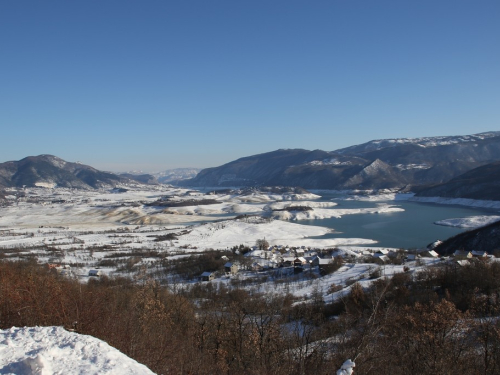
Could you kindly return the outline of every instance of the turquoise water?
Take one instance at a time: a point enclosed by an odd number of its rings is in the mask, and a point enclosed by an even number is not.
[[[432,224],[438,220],[483,215],[499,215],[499,210],[471,208],[461,206],[443,205],[402,201],[371,202],[338,200],[333,200],[338,204],[337,208],[359,208],[376,207],[378,203],[386,203],[403,208],[405,212],[400,212],[377,214],[366,214],[346,215],[339,219],[335,218],[316,220],[302,220],[296,222],[301,224],[330,227],[336,231],[318,238],[359,238],[372,239],[378,241],[377,246],[400,248],[421,248],[438,239],[444,240],[467,229],[448,227]],[[321,200],[329,201],[337,196],[331,194],[324,194]]]

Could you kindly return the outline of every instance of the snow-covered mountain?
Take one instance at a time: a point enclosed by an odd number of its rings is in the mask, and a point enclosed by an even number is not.
[[[21,187],[25,186],[32,187],[62,187],[84,189],[92,189],[106,187],[114,187],[120,184],[133,182],[128,178],[122,177],[112,173],[100,171],[92,167],[76,162],[68,162],[62,159],[52,155],[41,155],[37,156],[30,156],[18,161],[11,161],[0,164],[0,188],[4,187]]]
[[[380,150],[385,148],[401,146],[402,145],[414,145],[425,148],[432,147],[453,145],[456,144],[463,144],[469,142],[475,142],[500,136],[500,132],[486,132],[472,135],[452,136],[420,137],[422,138],[401,138],[389,139],[375,140],[359,145],[352,146],[337,150],[336,153],[347,154],[363,153],[367,152]]]
[[[299,149],[280,150],[242,158],[215,168],[204,169],[195,178],[182,182],[186,186],[274,186],[278,185],[291,186],[299,186],[310,189],[362,189],[403,188],[408,186],[436,184],[445,182],[474,168],[496,161],[500,161],[500,132],[490,132],[472,135],[418,138],[414,139],[397,139],[377,140],[331,152],[319,150],[310,151]]]
[[[164,183],[169,183],[180,180],[184,180],[188,179],[193,178],[200,172],[201,168],[177,168],[175,169],[171,169],[156,173],[154,175],[158,180],[159,182]]]

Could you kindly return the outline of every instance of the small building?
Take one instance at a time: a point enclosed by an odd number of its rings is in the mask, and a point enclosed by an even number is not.
[[[211,281],[215,279],[215,273],[213,272],[205,271],[207,272],[203,272],[200,276],[200,280],[203,281]]]
[[[311,266],[319,266],[321,258],[320,257],[316,255],[317,256],[307,257],[306,258]],[[330,261],[331,259],[327,260]]]
[[[436,251],[432,250],[426,250],[420,253],[424,257],[430,257],[435,258],[439,257],[439,255]]]
[[[413,261],[417,260],[421,258],[421,255],[419,254],[409,254],[406,256],[406,260],[409,261]]]
[[[235,275],[238,271],[238,267],[237,265],[230,262],[227,262],[224,266],[226,274],[228,274]]]
[[[375,263],[381,264],[385,264],[390,262],[390,258],[386,255],[375,256]]]
[[[456,250],[453,255],[457,258],[465,258],[469,259],[473,257],[472,253],[469,251],[460,250]]]
[[[100,270],[92,269],[93,270],[89,270],[88,276],[93,276],[97,277],[101,276],[101,272]]]
[[[258,272],[263,271],[263,267],[260,263],[256,262],[253,262],[251,266],[251,270]]]
[[[473,257],[484,258],[488,257],[490,255],[485,251],[478,251],[472,250],[471,253]]]
[[[388,255],[389,254],[389,250],[385,249],[381,249],[377,250],[374,254],[375,257],[379,257],[384,255]]]

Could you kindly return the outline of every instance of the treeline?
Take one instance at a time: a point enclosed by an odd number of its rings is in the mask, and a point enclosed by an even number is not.
[[[0,328],[4,329],[13,326],[58,325],[100,338],[158,373],[184,374],[332,374],[349,358],[356,362],[355,375],[364,374],[500,374],[500,263],[476,261],[465,267],[451,265],[431,268],[413,277],[408,273],[397,274],[391,279],[379,279],[367,290],[355,282],[346,296],[329,304],[324,302],[320,290],[313,291],[308,302],[300,304],[289,294],[271,295],[209,283],[196,283],[189,290],[168,288],[148,279],[92,279],[86,284],[62,277],[33,262],[0,262]]]

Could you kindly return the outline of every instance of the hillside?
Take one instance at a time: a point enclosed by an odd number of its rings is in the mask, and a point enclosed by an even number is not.
[[[118,176],[112,173],[100,171],[92,167],[78,163],[68,162],[55,156],[49,155],[40,155],[38,156],[30,156],[18,161],[11,161],[0,164],[0,187],[33,187],[37,186],[44,187],[60,187],[84,189],[92,189],[104,187],[113,187],[121,183],[132,182],[127,178]]]
[[[496,250],[500,248],[500,222],[497,221],[493,223],[467,232],[461,233],[446,240],[437,246],[434,250],[442,255],[451,255],[456,250],[463,250],[470,251],[474,250],[479,251],[486,251],[491,254]]]
[[[279,185],[290,186],[299,186],[311,189],[360,189],[403,188],[409,186],[436,184],[443,183],[472,169],[492,162],[500,160],[500,131],[466,136],[432,137],[426,138],[377,140],[360,145],[329,152],[320,150],[286,149],[242,158],[215,168],[204,169],[194,178],[180,183],[185,186],[275,186]]]
[[[495,162],[474,169],[452,179],[445,183],[425,188],[418,190],[416,196],[429,197],[464,198],[479,200],[500,200],[500,162]]]

